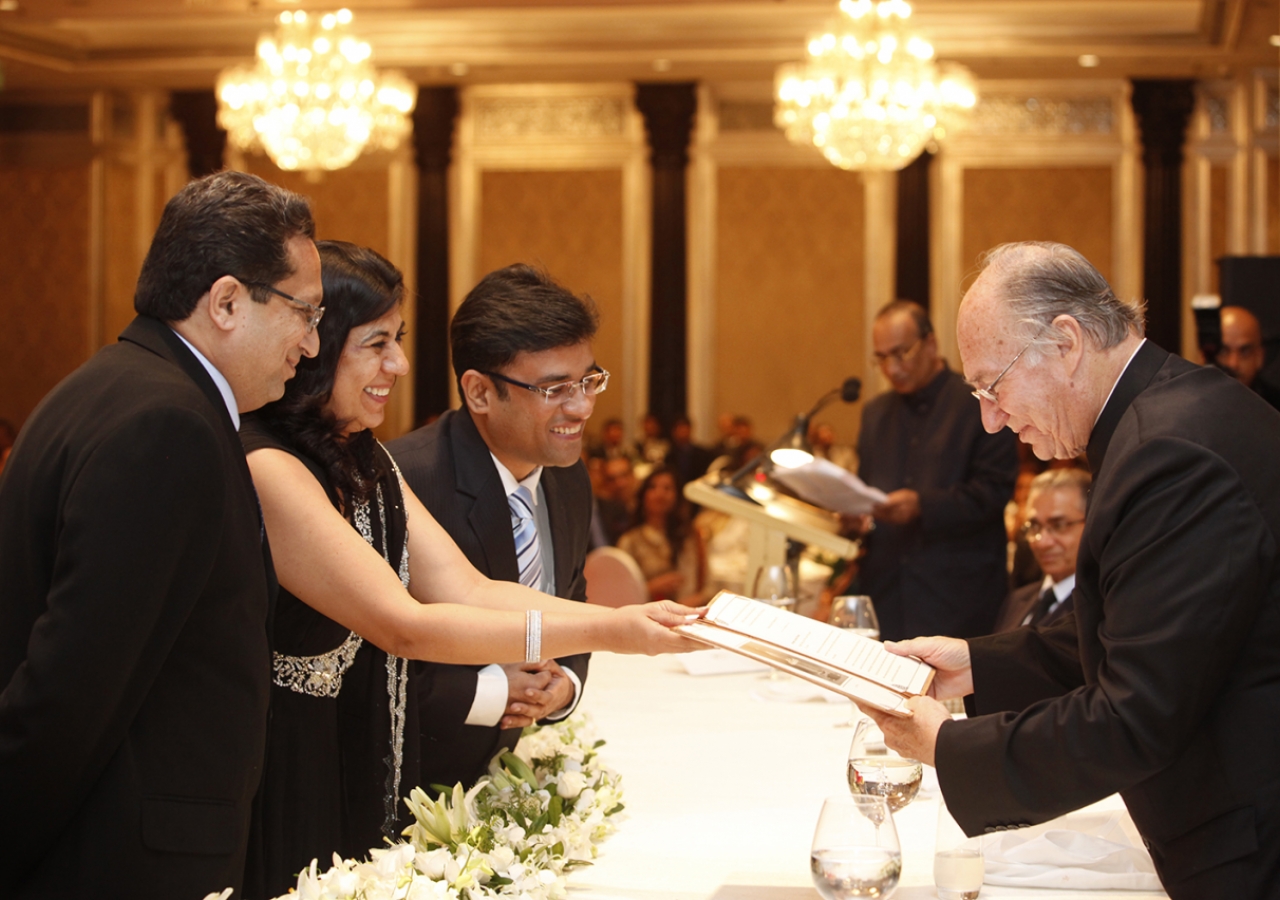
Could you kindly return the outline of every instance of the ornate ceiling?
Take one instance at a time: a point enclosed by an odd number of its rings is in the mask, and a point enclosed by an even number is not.
[[[777,64],[800,57],[805,38],[832,16],[835,0],[647,0],[472,0],[350,0],[357,32],[372,43],[376,65],[401,67],[421,83],[613,80],[770,80]],[[983,78],[1220,77],[1251,68],[1278,65],[1280,50],[1270,42],[1280,30],[1280,0],[915,0],[917,27],[933,41],[941,58],[962,61]],[[250,60],[258,33],[268,29],[276,12],[299,5],[278,0],[0,0],[0,57],[7,95],[45,89],[211,86],[219,68]],[[1099,57],[1097,67],[1082,68],[1078,59],[1086,53]]]

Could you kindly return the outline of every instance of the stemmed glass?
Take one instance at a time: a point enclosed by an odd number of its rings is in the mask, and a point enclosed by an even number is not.
[[[848,782],[851,793],[856,796],[870,795],[884,797],[891,811],[896,812],[910,803],[918,795],[923,777],[923,765],[917,760],[885,755],[873,756],[868,753],[865,744],[865,735],[872,721],[863,717],[856,725],[853,740],[850,747],[847,769]]]
[[[870,597],[863,595],[851,595],[834,598],[829,617],[829,624],[875,640],[879,640],[880,632],[876,613]]]
[[[894,821],[884,798],[870,795],[847,797],[829,797],[824,801],[811,846],[811,873],[816,887],[825,900],[846,900],[859,897],[889,898],[897,887],[901,873],[901,850]]]
[[[762,566],[757,570],[753,583],[751,597],[763,601],[776,608],[786,611],[794,611],[798,593],[792,569],[785,565]]]

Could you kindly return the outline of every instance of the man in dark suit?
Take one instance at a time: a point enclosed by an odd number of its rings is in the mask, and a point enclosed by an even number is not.
[[[1008,631],[1024,625],[1050,625],[1071,612],[1078,551],[1086,514],[1090,482],[1089,472],[1074,468],[1059,468],[1046,471],[1035,477],[1029,487],[1026,503],[1026,523],[1021,528],[1045,578],[1020,587],[1008,594],[998,615],[993,633]]]
[[[1171,898],[1275,897],[1280,881],[1280,607],[1280,416],[1261,399],[1215,369],[1195,366],[1144,341],[1141,308],[1119,302],[1099,273],[1075,251],[1061,245],[1034,244],[997,247],[963,301],[957,332],[968,381],[978,387],[987,429],[1012,428],[1043,459],[1086,454],[1095,477],[1078,559],[1073,615],[1052,626],[965,641],[930,638],[896,644],[895,651],[917,654],[940,669],[933,687],[938,697],[972,695],[968,720],[953,721],[933,698],[912,700],[912,718],[882,722],[890,747],[936,765],[947,806],[969,834],[1035,824],[1118,791],[1123,796]]]
[[[890,640],[936,634],[964,637],[990,633],[1007,588],[1005,531],[1002,513],[1013,491],[1018,469],[1016,441],[1012,435],[984,433],[978,406],[960,376],[948,368],[925,310],[911,301],[896,301],[879,310],[872,330],[875,359],[892,388],[864,405],[858,442],[859,478],[887,493],[887,500],[873,510],[875,526],[863,539],[865,552],[859,563],[856,592],[873,597],[883,637]]]
[[[0,483],[0,861],[8,897],[197,897],[242,883],[250,810],[263,760],[271,659],[267,624],[276,584],[249,473],[236,431],[239,414],[280,397],[300,358],[319,349],[314,327],[323,287],[307,201],[251,176],[224,172],[188,185],[167,204],[139,278],[135,298],[138,315],[121,336],[52,390],[25,425]]]
[[[580,298],[529,266],[515,265],[490,273],[468,294],[451,323],[451,351],[463,407],[388,445],[408,484],[481,573],[495,579],[520,582],[561,597],[585,602],[584,563],[589,544],[592,509],[590,479],[581,460],[585,424],[609,376],[595,361],[592,342],[598,326],[598,313],[589,298]],[[493,753],[515,745],[521,728],[537,720],[567,716],[575,706],[587,673],[587,654],[558,660],[480,667],[416,663],[415,685],[421,699],[422,785],[472,784],[483,774]]]

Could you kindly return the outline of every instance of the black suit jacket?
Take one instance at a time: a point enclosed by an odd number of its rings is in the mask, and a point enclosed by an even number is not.
[[[920,391],[906,397],[889,391],[865,404],[858,443],[859,475],[866,483],[887,492],[909,487],[919,493],[921,515],[903,526],[880,522],[864,539],[865,554],[859,563],[858,592],[872,596],[885,640],[937,634],[963,637],[990,634],[998,609],[1008,589],[1003,511],[1012,494],[1018,468],[1016,438],[1007,431],[989,435],[983,428],[978,403],[959,374],[946,369]]]
[[[140,316],[120,337],[55,388],[27,422],[0,481],[0,852],[4,897],[194,897],[241,884],[251,805],[263,759],[270,670],[268,621],[275,583],[247,465],[224,401],[203,366],[166,325]]]
[[[491,579],[519,582],[519,572],[507,498],[489,450],[465,407],[386,445],[408,484],[477,569]],[[422,726],[422,785],[472,784],[485,773],[489,759],[501,748],[513,748],[521,730],[464,725],[476,692],[477,667],[415,662]],[[583,568],[590,538],[591,490],[585,467],[580,463],[565,468],[545,467],[541,477],[553,539],[555,579],[558,596],[579,601],[587,599]],[[558,659],[562,667],[571,668],[585,685],[589,654]]]
[[[1042,580],[1020,587],[1009,593],[1000,609],[992,633],[999,633],[1011,630],[1020,626],[1022,621],[1036,604],[1040,595],[1042,587]]]
[[[1133,358],[1094,428],[1087,451],[1095,479],[1078,557],[1073,616],[1045,629],[1028,628],[970,641],[975,689],[972,711],[989,715],[944,724],[938,735],[937,766],[948,807],[969,834],[1037,823],[1119,791],[1148,844],[1162,879],[1173,898],[1276,896],[1280,880],[1280,520],[1280,414],[1216,369],[1197,367],[1148,343]]]

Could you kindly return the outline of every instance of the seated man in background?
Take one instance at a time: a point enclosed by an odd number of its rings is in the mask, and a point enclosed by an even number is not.
[[[1028,494],[1023,532],[1036,559],[1044,573],[1044,579],[1018,588],[1008,595],[997,617],[995,632],[1005,632],[1024,625],[1048,625],[1065,616],[1072,609],[1071,594],[1075,585],[1076,560],[1083,528],[1091,479],[1089,473],[1081,469],[1059,468],[1043,472],[1032,480]]]
[[[1241,306],[1223,306],[1220,311],[1221,333],[1221,345],[1215,360],[1217,365],[1245,386],[1251,389],[1274,407],[1280,408],[1280,389],[1273,385],[1268,377],[1273,370],[1264,373],[1265,355],[1260,323],[1251,311]]]

